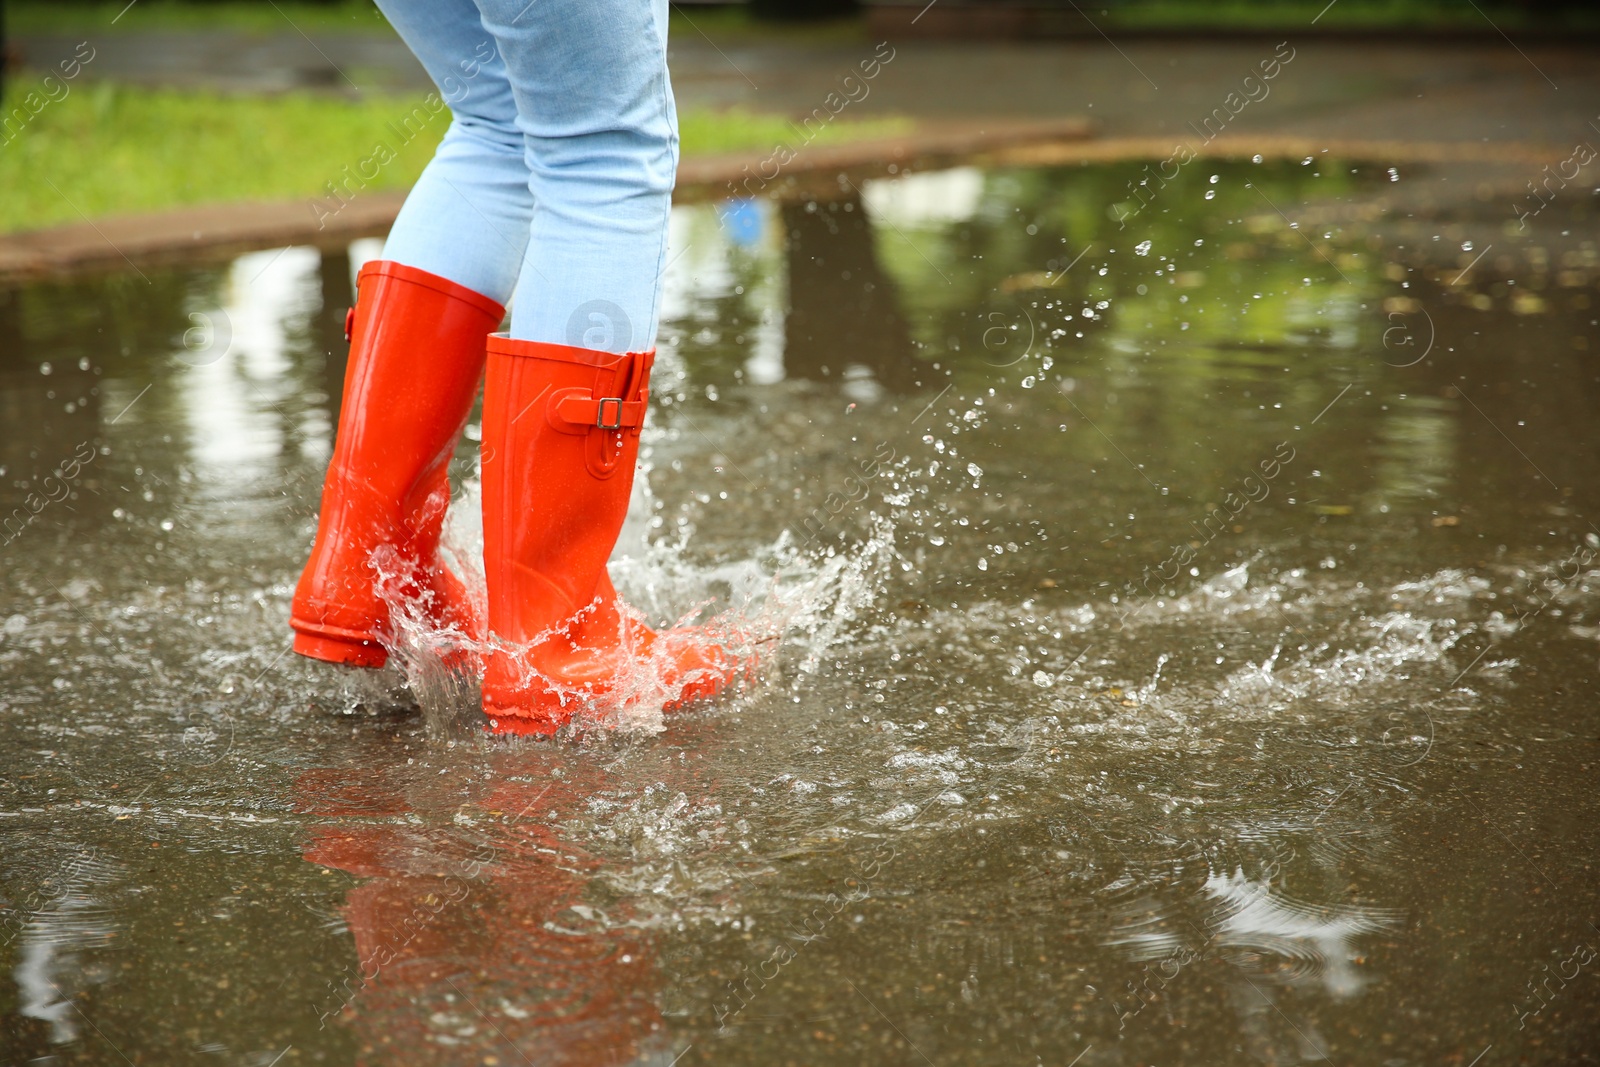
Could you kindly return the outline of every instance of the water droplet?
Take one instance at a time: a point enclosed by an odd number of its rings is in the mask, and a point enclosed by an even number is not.
[[[1042,670],[1038,670],[1033,673],[1032,678],[1034,684],[1042,688],[1048,688],[1053,686],[1055,680],[1053,676]]]
[[[1023,378],[1020,384],[1021,384],[1022,388],[1029,389],[1033,388],[1037,381],[1035,376],[1030,375]]]
[[[980,558],[977,565],[980,571],[987,571],[988,567],[988,563],[986,558]]]
[[[1207,190],[1204,194],[1204,199],[1209,200],[1214,199],[1215,195],[1215,190]]]
[[[975,463],[969,463],[967,467],[968,474],[974,478],[978,478],[982,476],[983,472],[982,468]]]
[[[1252,156],[1252,162],[1256,164],[1260,164],[1264,157],[1260,154],[1256,154]]]
[[[1150,252],[1153,243],[1148,239],[1136,245],[1134,249],[1136,255],[1145,256]]]

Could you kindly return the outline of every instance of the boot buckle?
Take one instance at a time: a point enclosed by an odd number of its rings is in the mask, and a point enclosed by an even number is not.
[[[622,429],[623,409],[622,410],[623,400],[618,397],[598,398],[595,427],[605,430],[616,431]],[[605,418],[608,404],[613,406],[614,418],[608,422]]]

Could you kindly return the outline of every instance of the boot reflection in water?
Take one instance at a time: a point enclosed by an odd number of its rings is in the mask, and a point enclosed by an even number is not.
[[[327,476],[316,543],[294,598],[295,651],[332,662],[381,667],[393,636],[383,600],[373,589],[380,573],[435,628],[453,627],[484,652],[484,709],[499,732],[549,734],[583,711],[610,713],[632,706],[670,707],[716,694],[753,665],[702,628],[677,627],[657,635],[618,600],[605,568],[625,517],[647,400],[678,137],[666,62],[667,0],[554,0],[530,9],[525,0],[380,0],[379,6],[431,75],[454,115],[448,132],[401,210],[378,263],[365,267],[352,320],[352,348],[334,458]],[[483,494],[487,619],[476,618],[465,590],[436,556],[448,494],[445,470],[484,372]],[[489,338],[510,303],[509,332]]]
[[[650,945],[635,932],[594,927],[581,903],[589,874],[601,865],[544,826],[551,810],[572,811],[598,783],[550,780],[553,788],[497,778],[492,792],[462,810],[450,803],[429,826],[417,826],[403,784],[391,785],[343,767],[307,772],[295,786],[300,811],[325,820],[314,828],[303,855],[310,862],[363,878],[349,893],[343,915],[354,940],[355,959],[310,999],[324,1026],[352,1028],[358,1039],[360,1063],[422,1065],[498,1062],[593,1067],[632,1063],[667,1040],[656,1003],[659,982]],[[462,826],[462,811],[470,812],[471,825]]]

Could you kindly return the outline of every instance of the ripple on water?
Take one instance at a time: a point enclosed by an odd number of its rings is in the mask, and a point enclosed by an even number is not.
[[[1392,929],[1403,923],[1403,911],[1344,903],[1314,904],[1290,897],[1267,881],[1248,877],[1241,869],[1230,872],[1212,872],[1203,891],[1218,906],[1208,924],[1220,954],[1260,979],[1283,984],[1318,981],[1330,995],[1341,998],[1357,994],[1366,982],[1356,970],[1356,960],[1365,954],[1355,942],[1360,937]]]

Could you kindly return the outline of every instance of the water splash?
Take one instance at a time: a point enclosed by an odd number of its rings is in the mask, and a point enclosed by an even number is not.
[[[852,546],[809,549],[796,544],[789,530],[741,558],[706,562],[695,557],[692,526],[679,526],[673,535],[622,544],[608,568],[623,604],[621,642],[630,644],[641,625],[663,634],[677,627],[698,627],[730,657],[759,664],[752,684],[789,664],[802,675],[815,673],[829,649],[849,638],[860,619],[877,601],[897,554],[894,519],[873,514],[866,538]],[[527,649],[439,622],[424,581],[390,549],[374,554],[379,593],[389,609],[393,636],[387,643],[390,655],[435,736],[468,735],[479,728],[481,658],[492,652],[520,653]],[[677,700],[694,678],[669,679],[669,652],[634,659],[634,667],[605,699],[550,685],[579,708],[574,729],[609,728],[632,734],[653,734],[665,729],[662,708]],[[486,617],[480,479],[468,478],[447,512],[439,556],[441,563],[462,586],[476,618]],[[644,530],[654,501],[644,469],[630,506],[630,524]]]

